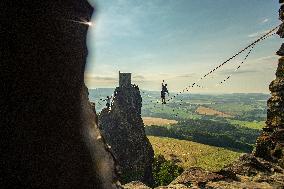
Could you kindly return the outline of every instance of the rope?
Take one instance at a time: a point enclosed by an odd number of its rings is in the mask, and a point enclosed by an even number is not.
[[[277,33],[273,33],[274,31],[278,29],[280,25],[276,27],[275,27],[253,42],[244,48],[228,59],[219,65],[199,79],[198,81],[187,87],[169,99],[165,100],[168,102],[169,102],[178,96],[186,91],[188,92],[190,87],[191,88],[196,87],[201,88],[205,88],[196,83],[205,78],[209,75],[210,75],[217,70],[232,60],[245,51],[250,48],[250,49],[243,60],[239,65],[234,71],[235,72],[237,72],[247,59],[256,45],[257,44],[262,41],[276,34]],[[231,75],[227,76],[224,80],[219,83],[219,85],[225,83],[226,81],[232,77],[232,73]],[[155,103],[159,104],[159,103],[158,99]],[[178,111],[176,115],[175,114],[176,118],[178,115]],[[154,108],[156,108],[156,104],[154,104]],[[150,102],[154,102],[152,99]],[[172,111],[174,112],[175,110],[173,109]],[[146,94],[145,92],[142,93]],[[181,106],[181,103],[180,104]]]
[[[270,34],[272,33],[280,27],[280,25],[279,25],[270,30],[266,33],[250,44],[244,48],[228,59],[216,67],[212,70],[210,71],[202,77],[196,82],[191,85],[190,85],[175,95],[169,99],[167,99],[168,102],[172,100],[177,97],[177,96],[183,92],[187,91],[188,93],[189,89],[190,88],[197,87],[202,88],[201,86],[196,83],[204,79],[209,75],[210,75],[223,66],[235,58],[242,53],[248,49],[253,47],[258,43],[271,36],[275,34]]]
[[[234,71],[235,72],[239,70],[242,64],[246,61],[248,57],[251,53],[255,46],[255,45],[264,40],[276,34],[277,33],[272,33],[276,30],[281,26],[279,25],[270,30],[266,33],[244,48],[229,58],[207,73],[196,82],[191,85],[190,85],[170,98],[165,101],[169,102],[180,95],[186,91],[188,92],[190,89],[191,88],[197,87],[200,88],[205,88],[202,86],[198,85],[198,82],[206,78],[220,68],[234,59],[242,53],[249,49],[250,49],[243,60],[239,65]],[[160,104],[161,101],[157,100],[150,100],[151,103],[154,103],[154,106],[153,106],[155,109],[157,104]],[[232,74],[228,76],[223,80],[224,81],[219,82],[219,85],[224,83],[229,79],[231,78]],[[149,95],[147,95],[147,93],[141,90],[141,92],[149,97],[152,97]],[[175,116],[177,117],[178,115],[178,111]],[[175,112],[174,108],[172,111]],[[181,102],[180,105],[182,105]],[[102,100],[104,99],[99,99]],[[182,103],[182,98],[181,101]]]

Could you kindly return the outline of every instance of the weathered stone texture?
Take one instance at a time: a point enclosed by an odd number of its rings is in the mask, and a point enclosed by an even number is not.
[[[257,157],[261,157],[267,160],[277,161],[281,161],[284,157],[284,152],[283,154],[284,146],[284,131],[283,133],[284,125],[284,68],[284,59],[280,57],[278,67],[276,73],[276,79],[272,81],[269,87],[272,96],[267,103],[268,107],[266,125],[261,136],[257,140],[257,144],[254,153]]]
[[[284,131],[283,133],[284,125],[284,57],[283,59],[284,44],[282,44],[280,48],[276,53],[278,55],[282,57],[279,58],[278,65],[276,72],[276,79],[272,81],[268,88],[271,92],[271,97],[267,103],[268,107],[266,125],[263,129],[263,131],[260,137],[258,137],[256,147],[254,151],[254,156],[261,157],[267,160],[278,162],[284,162]],[[278,30],[277,33],[282,39],[284,31],[283,23]],[[283,6],[282,4],[279,10],[279,19],[283,22]],[[282,0],[278,2],[283,4]]]
[[[154,154],[152,147],[145,133],[143,121],[141,117],[142,97],[141,99],[139,88],[136,86],[132,86],[128,87],[117,87],[114,92],[115,96],[111,110],[103,109],[99,117],[99,126],[105,139],[110,146],[116,159],[121,171],[121,178],[122,182],[127,182],[136,180],[141,181],[149,185],[153,184],[152,169],[152,165]]]
[[[0,168],[1,172],[0,183],[1,188],[44,188],[101,189],[107,189],[116,188],[113,167],[113,159],[106,149],[103,141],[97,139],[100,134],[96,124],[96,120],[88,102],[84,80],[84,71],[87,53],[86,38],[88,26],[68,21],[69,20],[90,19],[93,9],[86,0],[63,0],[41,1],[27,0],[19,1],[1,0],[0,11],[1,20],[0,81],[0,97],[1,151]]]
[[[216,189],[243,189],[247,188],[252,189],[273,189],[282,189],[284,185],[284,169],[277,165],[273,163],[254,156],[250,154],[244,154],[237,160],[225,168],[218,172],[212,172],[206,171],[200,168],[191,168],[185,171],[170,184],[171,185],[158,187],[155,189],[187,189],[191,188]]]

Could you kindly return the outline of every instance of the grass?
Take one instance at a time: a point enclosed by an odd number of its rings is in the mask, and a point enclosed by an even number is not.
[[[225,103],[221,104],[212,104],[207,106],[211,108],[212,108],[221,112],[225,112],[231,115],[242,115],[244,113],[251,111],[255,109],[251,104],[237,103]]]
[[[230,163],[239,157],[241,153],[228,150],[223,148],[206,145],[194,142],[163,137],[148,136],[151,143],[156,154],[160,154],[164,156],[168,160],[173,160],[177,161],[177,164],[186,169],[187,168],[195,166],[211,171],[217,171]]]
[[[153,105],[143,105],[143,109],[148,111],[147,112],[146,114],[147,116],[156,117],[166,117],[172,119],[178,117],[176,118],[183,119],[199,119],[203,116],[197,114],[193,111],[186,108],[182,108],[173,104],[169,103],[166,105],[158,104],[154,107]],[[173,107],[174,106],[176,107]]]
[[[238,125],[242,127],[245,127],[253,129],[262,130],[262,129],[265,125],[265,121],[258,121],[254,122],[246,121],[237,120],[227,119],[227,121],[231,124]]]
[[[156,126],[170,125],[178,123],[178,121],[174,120],[160,118],[150,117],[142,117],[143,121],[145,126],[158,125]]]
[[[201,106],[199,106],[196,111],[198,114],[207,115],[211,115],[221,117],[225,117],[230,118],[228,117],[233,117],[233,116],[226,113],[215,110],[214,109]]]

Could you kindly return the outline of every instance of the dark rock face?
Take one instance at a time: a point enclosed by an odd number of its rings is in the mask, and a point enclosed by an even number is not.
[[[1,176],[0,181],[1,188],[72,188],[76,189],[101,188],[109,189],[116,188],[115,183],[114,163],[112,157],[105,147],[96,124],[96,120],[89,104],[84,83],[84,70],[87,53],[86,43],[87,25],[78,24],[66,20],[90,19],[93,9],[86,0],[69,0],[35,1],[30,0],[18,1],[2,0],[0,9],[1,21],[0,86],[1,90],[0,95],[1,153]]]
[[[121,181],[126,182],[137,180],[141,181],[149,185],[151,185],[153,181],[152,172],[152,164],[154,156],[154,153],[151,145],[145,134],[144,125],[141,116],[142,99],[138,87],[134,86],[128,87],[117,87],[114,93],[116,94],[114,98],[113,105],[111,110],[104,109],[99,116],[99,126],[105,139],[110,146],[113,153],[117,160],[117,162],[121,169],[122,174]]]
[[[279,173],[283,174],[284,172],[284,170],[276,164],[270,162],[263,159],[259,158],[256,157],[251,154],[244,154],[236,161],[222,170],[221,172],[228,174],[228,173],[241,175],[246,176],[254,176],[260,173],[263,173],[267,175],[272,175],[275,173]]]
[[[196,188],[225,189],[229,188],[240,189],[248,188],[252,189],[267,188],[277,188],[281,189],[284,185],[284,170],[278,165],[254,156],[250,154],[244,154],[237,160],[225,168],[218,172],[209,172],[204,170],[200,168],[191,168],[185,171],[170,184],[171,185],[158,187],[155,189],[179,189]],[[132,189],[140,188],[132,184]]]
[[[192,186],[193,184],[200,187],[204,186],[204,184],[210,181],[216,181],[220,180],[224,178],[225,177],[219,174],[206,171],[201,168],[195,167],[194,167],[185,171],[171,183],[171,185],[175,185],[180,184],[187,186]]]
[[[266,126],[263,130],[261,136],[257,139],[257,143],[256,148],[254,152],[254,156],[261,157],[267,160],[278,162],[284,167],[284,62],[283,53],[278,53],[283,51],[284,44],[282,44],[281,48],[275,53],[281,56],[278,63],[278,67],[276,71],[276,80],[272,81],[269,87],[272,97],[268,100],[267,105],[268,105]],[[283,23],[282,23],[277,33],[283,39],[283,31],[284,33]],[[283,22],[283,4],[279,10],[279,19]],[[279,3],[283,3],[284,2],[280,0]]]

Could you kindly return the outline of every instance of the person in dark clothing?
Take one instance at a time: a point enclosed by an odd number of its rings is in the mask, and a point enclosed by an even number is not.
[[[163,79],[161,94],[162,104],[166,104],[165,97],[165,96],[167,92],[169,96],[168,88],[167,90],[167,84],[164,84],[164,80]]]
[[[109,111],[111,104],[111,97],[107,96],[106,100],[105,98],[107,108]]]

